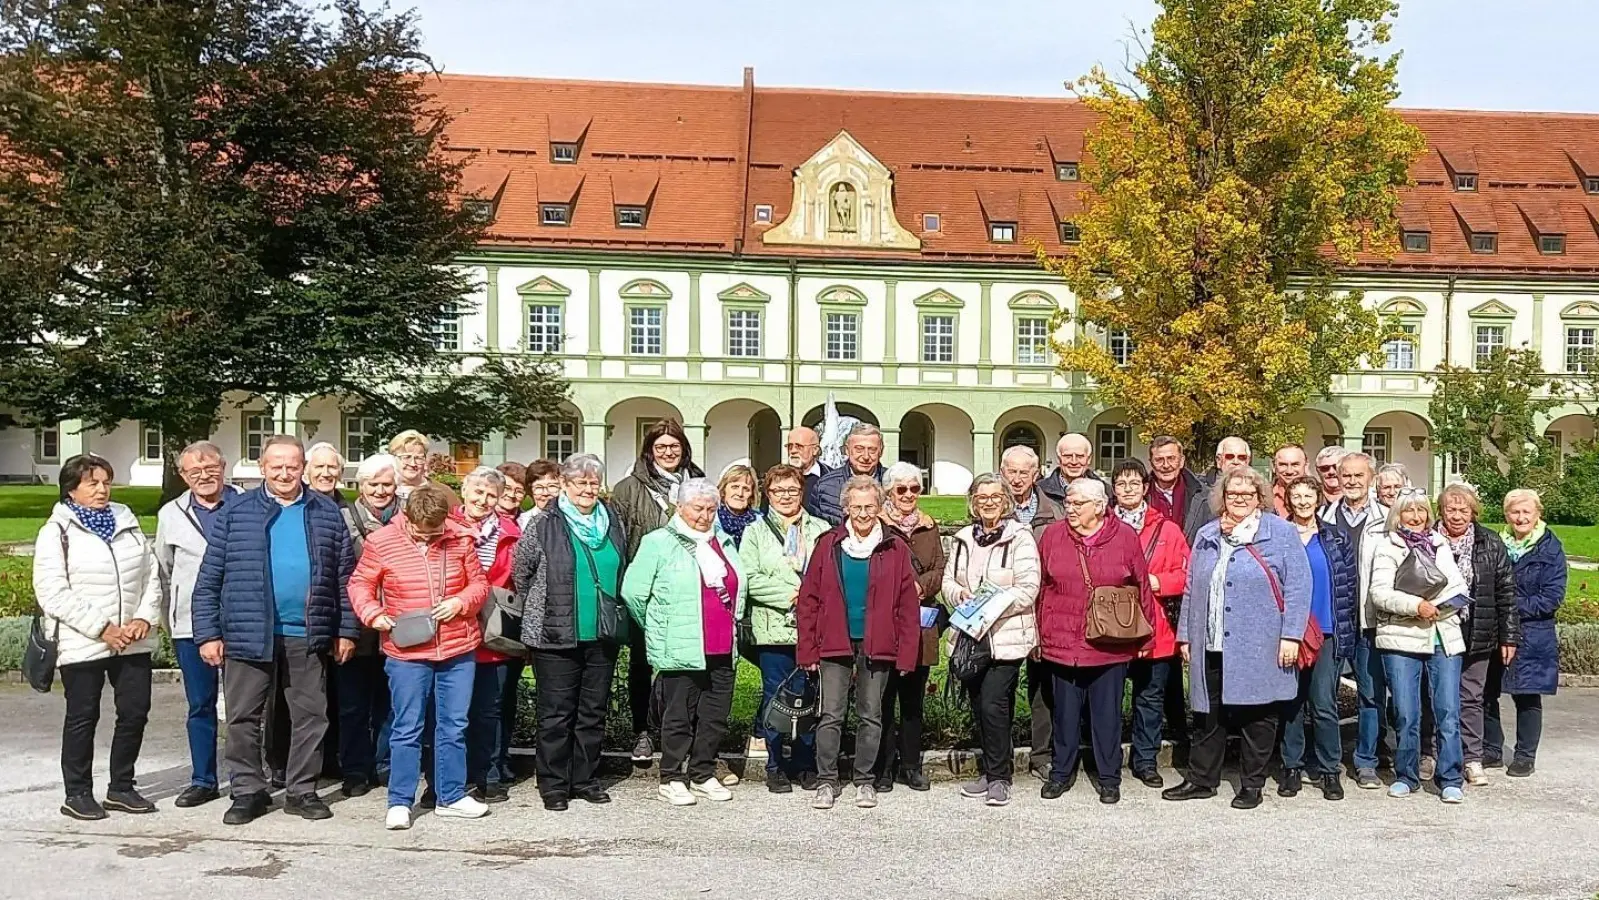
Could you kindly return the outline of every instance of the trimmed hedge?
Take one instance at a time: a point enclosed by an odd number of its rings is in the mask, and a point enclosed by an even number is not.
[[[20,668],[26,638],[32,619],[30,615],[0,617],[0,671],[14,671]],[[157,629],[158,647],[152,656],[156,668],[176,668],[176,662],[169,636],[164,630]]]
[[[34,610],[34,593],[32,583],[32,558],[24,556],[0,556],[0,618],[14,616],[23,616],[31,614]]]

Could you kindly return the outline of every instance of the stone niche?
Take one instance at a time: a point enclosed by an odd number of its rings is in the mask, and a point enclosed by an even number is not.
[[[872,156],[847,130],[841,133],[794,171],[792,204],[787,218],[761,235],[765,246],[803,245],[895,250],[920,250],[921,240],[900,225],[893,208],[893,176],[889,169]]]

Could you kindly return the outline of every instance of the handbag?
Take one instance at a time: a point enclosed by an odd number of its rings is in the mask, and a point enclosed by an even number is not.
[[[54,635],[46,637],[44,627],[45,612],[40,607],[32,619],[24,647],[21,668],[28,683],[36,692],[49,693],[53,686],[57,666],[60,622],[55,620]],[[70,589],[70,576],[66,574],[68,570],[68,538],[65,528],[59,526],[63,573]]]
[[[1314,665],[1325,642],[1325,638],[1313,614],[1308,616],[1297,660],[1297,668],[1308,669]],[[1279,583],[1261,553],[1250,543],[1247,548],[1263,570],[1281,615],[1286,615],[1285,601]]]
[[[1443,573],[1435,560],[1411,548],[1396,570],[1394,580],[1394,587],[1398,591],[1430,601],[1445,589],[1448,582],[1447,576]]]
[[[1132,643],[1145,640],[1153,634],[1153,629],[1143,612],[1140,601],[1141,588],[1137,586],[1095,587],[1086,562],[1086,547],[1075,541],[1082,573],[1090,593],[1086,617],[1085,636],[1089,643]]]
[[[518,656],[527,654],[528,648],[520,640],[523,617],[522,602],[511,589],[491,586],[489,600],[484,604],[481,619],[484,647],[500,653]]]
[[[615,595],[605,590],[601,584],[592,552],[586,544],[579,540],[577,544],[581,548],[596,590],[596,636],[599,641],[618,645],[628,640],[628,616],[622,603]]]
[[[433,641],[438,634],[438,623],[433,618],[431,609],[406,611],[394,617],[390,637],[395,646],[403,649],[417,646]]]
[[[993,660],[992,653],[987,641],[974,638],[962,631],[956,629],[948,666],[950,674],[960,681],[967,681],[981,676],[990,666]]]
[[[771,732],[786,735],[789,740],[797,739],[801,735],[813,731],[819,722],[819,699],[812,680],[804,669],[796,668],[780,685],[767,705],[762,717],[762,725]]]

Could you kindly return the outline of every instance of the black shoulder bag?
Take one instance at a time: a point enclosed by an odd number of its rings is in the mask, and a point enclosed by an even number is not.
[[[56,619],[54,635],[46,637],[44,623],[45,616],[41,606],[33,617],[27,637],[22,660],[22,671],[29,685],[37,692],[49,693],[52,689],[57,667],[60,622]],[[71,587],[68,572],[68,539],[65,527],[58,525],[62,555],[63,575]]]
[[[628,614],[621,600],[613,593],[606,591],[599,578],[595,561],[591,549],[580,539],[574,542],[581,548],[594,583],[597,597],[597,614],[596,631],[598,640],[612,644],[618,645],[628,642]]]

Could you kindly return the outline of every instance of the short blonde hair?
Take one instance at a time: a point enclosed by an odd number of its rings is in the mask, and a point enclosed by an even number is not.
[[[1217,515],[1221,514],[1225,507],[1225,496],[1228,486],[1237,481],[1247,482],[1255,490],[1259,504],[1264,509],[1272,509],[1272,486],[1266,476],[1250,467],[1239,467],[1220,474],[1211,490],[1209,504],[1211,511]]]
[[[1401,490],[1390,510],[1385,523],[1386,530],[1393,532],[1401,528],[1401,513],[1412,508],[1422,508],[1427,514],[1426,527],[1431,527],[1436,520],[1431,502],[1426,492],[1418,488],[1406,488]]]
[[[968,513],[973,522],[982,521],[977,511],[975,499],[978,491],[982,486],[996,485],[1000,487],[1005,506],[1000,518],[1005,518],[1014,515],[1016,506],[1008,486],[1001,476],[993,473],[985,473],[974,478],[967,491]]]
[[[387,448],[389,453],[396,456],[405,448],[414,443],[420,443],[425,454],[428,450],[432,441],[425,435],[414,429],[407,429],[394,436],[388,443]]]
[[[754,505],[754,492],[758,490],[759,484],[755,471],[751,466],[739,464],[729,466],[721,475],[717,487],[719,499],[723,497],[729,485],[738,480],[749,481],[752,491],[751,505]]]
[[[1441,516],[1446,503],[1452,500],[1457,500],[1467,506],[1471,513],[1474,522],[1481,516],[1481,500],[1476,491],[1468,485],[1461,483],[1455,483],[1447,486],[1440,492],[1437,503],[1439,516]]]
[[[1502,508],[1506,513],[1513,504],[1525,501],[1531,501],[1539,516],[1543,516],[1544,508],[1539,492],[1533,489],[1521,488],[1508,491],[1504,498]]]

